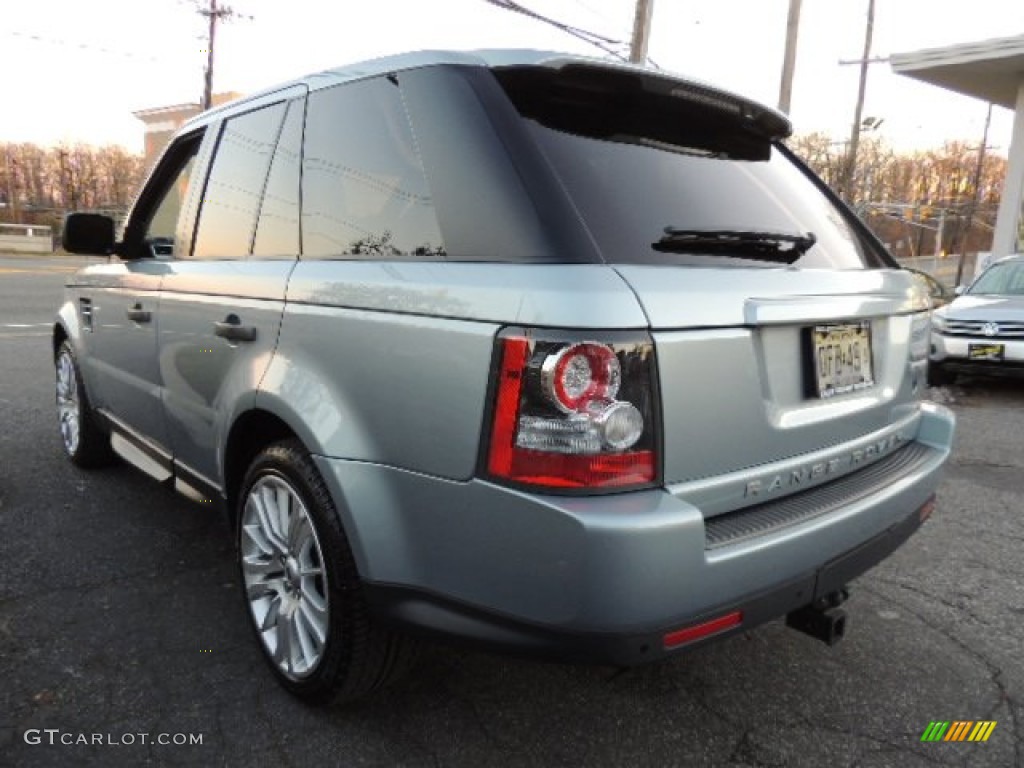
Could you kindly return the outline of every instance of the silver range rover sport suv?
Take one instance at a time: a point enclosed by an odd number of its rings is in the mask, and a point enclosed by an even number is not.
[[[955,429],[950,411],[922,400],[929,348],[929,299],[857,219],[783,144],[791,126],[780,113],[714,87],[658,72],[559,54],[506,51],[410,54],[323,72],[205,113],[182,127],[154,167],[117,238],[111,219],[85,212],[67,217],[63,245],[71,252],[111,255],[71,277],[52,332],[60,433],[71,462],[88,468],[117,455],[192,498],[224,505],[233,526],[246,610],[271,669],[286,689],[310,701],[349,701],[383,684],[407,658],[412,634],[441,636],[535,657],[625,665],[657,660],[776,618],[831,644],[844,634],[846,585],[901,545],[929,514]]]

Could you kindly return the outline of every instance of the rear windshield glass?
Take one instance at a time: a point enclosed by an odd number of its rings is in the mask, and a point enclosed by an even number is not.
[[[603,72],[570,74],[521,69],[497,75],[570,196],[608,263],[778,267],[782,263],[807,268],[857,269],[889,265],[803,172],[774,143],[783,128],[771,114],[754,114],[755,106],[702,88],[665,90],[664,81],[653,90],[638,77]],[[790,250],[794,238],[801,243],[796,251]]]

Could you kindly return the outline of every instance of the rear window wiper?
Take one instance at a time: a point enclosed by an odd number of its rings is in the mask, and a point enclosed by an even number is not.
[[[816,243],[816,237],[811,231],[804,234],[770,230],[747,230],[678,228],[669,226],[664,228],[664,235],[650,246],[657,251],[671,253],[701,253],[774,262],[791,265]]]

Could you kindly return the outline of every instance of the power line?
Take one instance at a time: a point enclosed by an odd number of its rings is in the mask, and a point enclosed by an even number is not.
[[[37,34],[15,31],[6,31],[4,35],[34,42],[71,48],[128,58],[140,59],[159,63],[160,59],[152,56],[126,51],[112,49],[83,42],[72,41],[56,38],[52,38]]]
[[[545,23],[586,42],[602,50],[606,53],[622,61],[627,61],[627,57],[611,46],[616,46],[622,49],[628,49],[627,43],[561,22],[527,8],[512,0],[483,0],[487,3],[503,9],[511,11]]]
[[[605,13],[584,0],[572,0],[578,5],[588,11],[594,16],[602,19],[613,26],[618,26],[621,24],[612,19]]]

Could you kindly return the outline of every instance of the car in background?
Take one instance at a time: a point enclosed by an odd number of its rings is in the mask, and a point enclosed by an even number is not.
[[[953,383],[958,373],[988,375],[1024,375],[1024,255],[1018,254],[995,261],[949,304],[933,312],[928,374],[929,385],[936,386]]]

